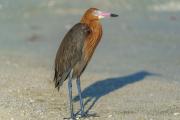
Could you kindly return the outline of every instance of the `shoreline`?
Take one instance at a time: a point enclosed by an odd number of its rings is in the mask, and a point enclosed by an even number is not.
[[[84,98],[84,102],[90,100],[85,107],[86,109],[93,104],[94,100],[98,99],[97,100],[89,112],[92,113],[96,113],[101,117],[93,118],[89,118],[87,119],[102,120],[115,119],[130,120],[132,119],[137,120],[156,119],[160,120],[169,119],[178,120],[180,117],[179,113],[180,111],[180,86],[179,82],[173,81],[175,82],[165,81],[162,77],[152,76],[148,76],[148,71],[139,71],[125,76],[116,76],[108,74],[94,74],[87,72],[81,77]],[[11,119],[18,120],[30,119],[34,120],[39,119],[49,119],[47,120],[62,119],[68,116],[67,106],[66,83],[65,82],[59,93],[54,87],[54,84],[52,80],[52,71],[46,67],[38,64],[29,60],[21,59],[18,58],[16,59],[13,58],[8,62],[9,66],[1,66],[7,69],[1,69],[0,80],[0,92],[1,96],[0,101],[1,105],[0,110],[0,119],[7,120]],[[76,111],[79,106],[79,102],[77,100],[74,104],[76,109]],[[0,57],[0,64],[4,64],[5,58]],[[77,92],[73,92],[74,96],[77,95]],[[73,83],[74,91],[76,87]],[[15,70],[12,72],[8,69]]]

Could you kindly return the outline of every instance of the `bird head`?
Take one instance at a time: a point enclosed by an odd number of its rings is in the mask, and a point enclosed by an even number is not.
[[[83,16],[81,21],[87,20],[85,21],[89,20],[90,21],[98,20],[103,18],[118,17],[118,15],[116,14],[112,14],[114,13],[100,11],[99,9],[95,8],[91,8],[87,10]]]

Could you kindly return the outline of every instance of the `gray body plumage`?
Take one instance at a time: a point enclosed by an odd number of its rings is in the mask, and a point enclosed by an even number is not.
[[[90,33],[90,29],[86,24],[78,23],[77,24],[73,26],[65,36],[61,43],[56,55],[55,64],[55,72],[54,77],[55,87],[59,88],[58,89],[58,91],[60,87],[67,78],[74,66],[81,60],[83,48],[84,42],[86,39],[86,38]]]

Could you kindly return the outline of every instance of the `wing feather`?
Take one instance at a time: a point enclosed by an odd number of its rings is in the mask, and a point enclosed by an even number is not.
[[[85,24],[79,23],[75,25],[74,25],[65,36],[61,43],[56,55],[55,64],[55,72],[54,76],[55,86],[56,88],[57,86],[59,91],[59,88],[67,78],[70,73],[72,69],[75,65],[81,58],[82,56],[82,52],[83,46],[87,36],[88,36],[90,32],[90,28]]]

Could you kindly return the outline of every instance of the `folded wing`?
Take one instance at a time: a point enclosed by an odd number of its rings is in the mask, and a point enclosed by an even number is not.
[[[84,42],[90,33],[90,29],[87,25],[82,23],[77,23],[79,24],[74,25],[65,36],[61,43],[61,44],[57,52],[55,62],[55,72],[54,77],[55,87],[58,87],[58,91],[60,87],[67,78],[70,73],[72,69],[81,58],[82,56],[82,51],[84,43]]]

